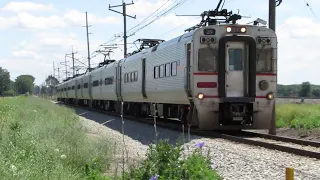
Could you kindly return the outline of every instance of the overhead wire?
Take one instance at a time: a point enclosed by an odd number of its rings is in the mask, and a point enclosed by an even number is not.
[[[317,20],[317,18],[316,15],[313,10],[309,3],[305,0],[304,1],[307,7],[309,7],[309,8],[311,12],[314,16]]]
[[[131,36],[143,29],[150,25],[160,18],[166,15],[173,10],[177,8],[187,1],[189,0],[180,0],[179,2],[172,7],[167,10],[161,14],[159,15],[151,21],[143,26],[139,28],[129,35],[130,36]]]

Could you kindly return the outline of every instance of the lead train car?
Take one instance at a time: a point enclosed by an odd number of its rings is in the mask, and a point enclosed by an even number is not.
[[[139,52],[119,61],[106,65],[91,72],[70,80],[57,86],[59,101],[80,103],[107,110],[120,112],[120,101],[124,102],[124,113],[139,116],[151,115],[154,111],[153,104],[156,104],[158,115],[167,118],[176,118],[205,130],[218,129],[266,129],[270,128],[272,118],[274,118],[276,85],[277,81],[276,71],[277,67],[277,38],[275,32],[265,27],[249,25],[211,25],[197,29],[175,38]],[[75,100],[67,98],[72,89],[65,93],[65,87],[74,83],[83,94]]]

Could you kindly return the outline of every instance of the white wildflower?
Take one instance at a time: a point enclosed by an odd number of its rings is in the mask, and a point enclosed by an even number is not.
[[[18,168],[14,165],[11,165],[11,169],[13,173],[16,173],[17,169]]]
[[[61,159],[66,159],[66,155],[62,154],[64,155],[61,155]]]
[[[58,152],[59,152],[59,149],[56,149],[53,151]]]
[[[32,111],[36,112],[38,111],[34,110]]]

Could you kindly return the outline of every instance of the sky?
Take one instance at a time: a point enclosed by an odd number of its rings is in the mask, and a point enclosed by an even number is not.
[[[89,31],[91,62],[93,67],[103,60],[103,55],[95,52],[101,44],[109,42],[109,44],[120,44],[110,57],[117,60],[123,57],[123,38],[115,38],[123,34],[123,15],[108,10],[109,4],[116,5],[122,4],[122,0],[44,0],[16,1],[0,0],[0,41],[1,45],[0,66],[8,70],[12,80],[22,74],[29,74],[35,77],[35,84],[41,84],[49,74],[53,74],[58,78],[58,66],[60,70],[60,81],[65,77],[65,54],[70,54],[73,48],[75,55],[82,63],[76,61],[75,66],[83,66],[87,64],[87,49],[85,21],[85,12],[88,11]],[[320,0],[284,0],[281,5],[277,7],[276,28],[278,39],[278,84],[299,84],[305,81],[309,81],[313,84],[320,84],[320,53],[318,53],[320,45],[320,23],[318,19],[320,8]],[[184,33],[184,29],[188,28],[200,22],[200,17],[175,16],[176,14],[191,15],[198,15],[207,10],[216,8],[218,0],[182,0],[182,4],[133,34],[137,30],[150,22],[159,13],[176,5],[179,0],[134,0],[134,4],[127,6],[127,13],[132,16],[136,15],[136,20],[127,16],[127,25],[128,35],[133,35],[128,38],[128,43],[131,43],[140,38],[157,38],[168,40]],[[242,0],[226,0],[224,8],[247,17],[242,19],[240,23],[248,23],[258,18],[268,21],[268,0]],[[72,59],[67,58],[68,71],[72,76]],[[128,44],[128,52],[136,50],[135,45]],[[147,21],[139,23],[153,13]],[[122,7],[112,8],[121,12]],[[56,69],[54,73],[53,69],[53,63]],[[126,0],[127,4],[133,2]],[[160,10],[154,13],[160,6]]]

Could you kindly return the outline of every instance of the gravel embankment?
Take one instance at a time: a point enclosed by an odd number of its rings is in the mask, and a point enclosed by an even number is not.
[[[286,153],[266,149],[242,144],[235,143],[221,139],[210,139],[192,135],[191,138],[192,142],[185,144],[192,149],[197,142],[204,142],[206,146],[202,149],[206,155],[209,148],[212,159],[212,167],[217,170],[225,179],[243,179],[248,180],[252,179],[256,180],[261,179],[265,180],[270,179],[274,180],[281,179],[285,179],[285,167],[291,167],[295,168],[295,179],[320,179],[320,160],[297,156]],[[76,113],[80,115],[84,125],[89,131],[90,137],[103,136],[110,138],[117,142],[116,148],[117,148],[115,164],[118,164],[121,168],[122,158],[122,142],[121,127],[122,123],[120,118],[93,112],[77,108]],[[154,127],[152,126],[131,121],[125,119],[125,143],[128,151],[127,155],[131,161],[131,162],[141,160],[143,159],[149,144],[154,141]],[[181,133],[158,127],[159,138],[164,139],[170,139],[170,142],[174,143],[180,137]],[[104,122],[104,126],[100,124]]]

